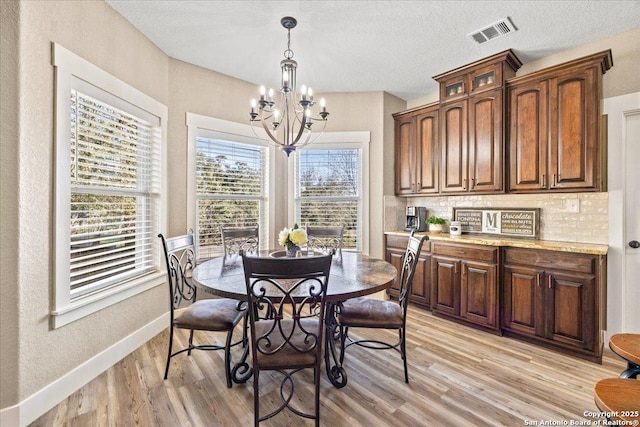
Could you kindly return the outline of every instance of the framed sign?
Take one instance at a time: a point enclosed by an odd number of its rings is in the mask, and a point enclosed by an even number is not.
[[[537,239],[539,232],[540,208],[453,208],[453,221],[459,221],[461,224],[461,229],[463,233],[471,233],[488,234]]]

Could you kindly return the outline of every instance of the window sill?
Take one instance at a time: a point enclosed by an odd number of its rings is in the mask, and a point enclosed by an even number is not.
[[[112,305],[120,302],[135,295],[139,294],[166,282],[165,272],[158,272],[134,280],[128,281],[100,292],[82,297],[75,301],[67,305],[57,308],[50,313],[51,325],[53,330]]]

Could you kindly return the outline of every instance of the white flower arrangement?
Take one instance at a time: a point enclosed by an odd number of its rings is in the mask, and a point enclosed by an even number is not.
[[[297,224],[294,224],[294,227],[290,229],[286,228],[280,231],[278,238],[279,244],[283,246],[288,248],[291,246],[300,246],[306,244],[307,240],[307,235],[305,230],[299,228]]]

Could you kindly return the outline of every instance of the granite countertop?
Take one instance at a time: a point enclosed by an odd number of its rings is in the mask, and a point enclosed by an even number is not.
[[[496,236],[472,234],[464,234],[460,236],[451,236],[447,233],[416,232],[415,236],[428,236],[430,241],[441,241],[465,243],[486,245],[491,246],[507,246],[512,247],[538,249],[598,255],[606,255],[608,251],[608,245],[585,243],[543,240],[510,238],[502,236]],[[398,231],[386,231],[385,234],[394,235],[408,236],[410,232],[402,230]]]

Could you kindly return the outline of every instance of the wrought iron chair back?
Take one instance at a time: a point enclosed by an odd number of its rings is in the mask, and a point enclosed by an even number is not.
[[[306,226],[307,238],[307,245],[308,249],[327,253],[338,254],[339,259],[342,259],[342,251],[344,235],[344,227],[332,227]]]
[[[304,258],[260,258],[243,255],[243,262],[247,294],[253,367],[255,424],[270,418],[287,408],[299,416],[314,419],[319,426],[319,387],[323,345],[325,302],[332,255]],[[282,403],[277,409],[266,415],[260,416],[259,393],[259,373],[264,370],[273,370],[281,372],[284,376],[280,388]],[[293,406],[294,380],[292,376],[304,368],[314,368],[315,388],[315,414],[307,413]]]
[[[163,245],[168,276],[169,290],[171,304],[171,319],[173,322],[174,311],[179,308],[184,301],[195,302],[197,297],[196,292],[196,287],[189,282],[190,272],[195,266],[195,247],[193,234],[189,234],[166,239],[161,233],[160,235]]]
[[[400,281],[398,301],[403,311],[403,320],[406,324],[406,314],[408,305],[408,301],[419,256],[422,245],[426,237],[420,238],[414,237],[414,231],[410,234],[407,248],[403,260],[402,269],[400,277]]]
[[[229,255],[240,255],[243,253],[256,253],[259,249],[259,226],[241,228],[235,227],[220,226],[221,239],[222,239],[224,255],[223,263]]]

